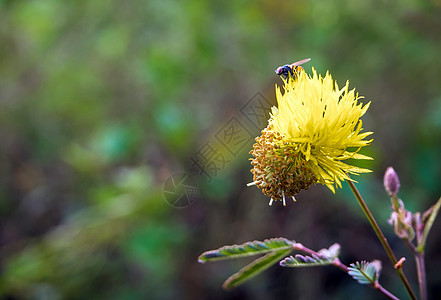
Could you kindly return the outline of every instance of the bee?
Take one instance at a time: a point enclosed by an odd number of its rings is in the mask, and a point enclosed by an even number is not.
[[[301,65],[311,60],[311,58],[307,58],[293,63],[292,64],[288,64],[278,67],[275,71],[276,74],[286,79],[289,75],[291,75],[293,78],[295,74],[293,73],[303,70],[303,68],[299,65]]]

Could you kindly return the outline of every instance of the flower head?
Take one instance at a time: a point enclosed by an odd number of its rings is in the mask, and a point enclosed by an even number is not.
[[[328,72],[323,78],[313,69],[312,77],[302,70],[284,81],[283,92],[276,85],[276,96],[279,108],[273,107],[269,124],[256,139],[253,149],[250,153],[255,157],[252,159],[254,180],[253,184],[262,189],[263,193],[275,200],[285,200],[286,196],[293,197],[301,190],[306,189],[317,182],[325,185],[334,192],[336,187],[341,187],[341,180],[351,180],[348,174],[356,174],[371,171],[344,163],[348,159],[372,159],[367,156],[357,153],[361,148],[370,144],[372,140],[365,140],[372,132],[362,132],[362,123],[360,119],[368,109],[369,103],[364,106],[357,101],[361,98],[353,90],[349,90],[349,82],[340,90]]]

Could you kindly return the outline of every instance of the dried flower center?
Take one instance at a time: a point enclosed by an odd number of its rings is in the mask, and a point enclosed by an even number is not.
[[[282,200],[285,204],[285,197],[294,197],[300,190],[307,189],[318,181],[313,171],[310,169],[300,151],[301,144],[284,141],[281,134],[272,130],[271,124],[267,128],[262,131],[262,135],[256,138],[256,142],[253,146],[253,150],[250,152],[255,158],[251,160],[254,167],[251,171],[254,176],[254,184],[261,189],[264,194],[268,196],[273,200]]]

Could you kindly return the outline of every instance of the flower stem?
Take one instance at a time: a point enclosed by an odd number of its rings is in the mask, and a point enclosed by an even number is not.
[[[377,280],[374,284],[370,284],[369,286],[377,290],[384,295],[390,299],[394,300],[398,300],[400,299],[381,286],[381,285]],[[315,255],[319,257],[322,256],[317,252],[312,250],[304,246],[300,243],[297,243],[294,240],[293,249],[297,250],[302,251],[309,254],[310,255]],[[336,267],[340,269],[349,275],[348,271],[349,271],[348,267],[344,264],[337,258],[335,258],[332,264]]]
[[[420,299],[423,300],[427,300],[427,296],[426,279],[425,267],[424,258],[424,253],[420,253],[416,255],[416,263],[417,267],[418,281],[420,289]]]
[[[418,282],[420,293],[420,300],[427,300],[426,274],[425,271],[424,252],[419,252],[413,243],[406,239],[405,243],[414,255],[416,263],[417,274],[418,278]],[[417,238],[419,239],[418,229],[417,231]]]
[[[394,267],[397,263],[397,260],[390,246],[378,225],[359,192],[352,181],[346,180],[356,198],[364,213],[368,219],[370,223],[387,254]],[[404,273],[401,268],[397,268],[396,270],[408,293],[411,299],[415,300],[417,299]]]
[[[420,300],[427,300],[427,294],[426,277],[424,257],[424,250],[419,250],[416,246],[414,252],[415,256],[417,271],[418,281],[420,292]],[[422,236],[422,231],[424,227],[422,224],[421,215],[420,213],[415,213],[415,223],[417,242],[421,244]],[[410,241],[409,243],[413,245]]]
[[[382,293],[384,295],[390,299],[397,300],[399,300],[399,298],[398,298],[392,294],[384,288],[377,282],[379,281],[375,282],[374,287],[376,289]]]

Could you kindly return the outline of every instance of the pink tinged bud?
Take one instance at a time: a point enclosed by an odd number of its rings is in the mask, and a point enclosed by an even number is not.
[[[392,167],[388,167],[385,173],[384,178],[384,186],[386,191],[391,197],[395,197],[398,193],[400,186],[400,182],[398,176],[395,171]]]
[[[397,210],[392,212],[390,218],[388,222],[394,229],[395,234],[400,238],[411,241],[415,238],[415,232],[413,226],[413,216],[411,212],[406,210],[402,201],[399,199],[399,204],[400,206]]]

